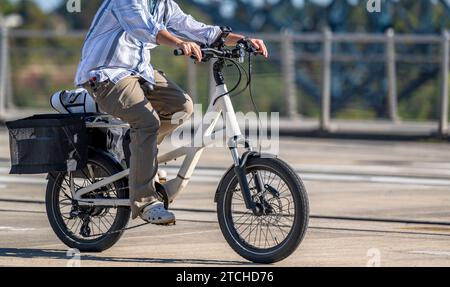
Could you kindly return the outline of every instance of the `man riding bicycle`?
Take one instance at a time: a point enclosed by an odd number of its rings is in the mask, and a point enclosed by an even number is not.
[[[166,210],[155,192],[155,178],[157,171],[157,145],[179,125],[173,124],[172,118],[175,114],[180,124],[191,116],[193,109],[192,99],[176,84],[167,78],[163,72],[153,70],[151,63],[150,50],[160,45],[182,49],[186,56],[195,56],[199,62],[203,57],[198,42],[210,45],[222,36],[222,31],[219,27],[203,24],[183,12],[174,0],[104,0],[95,17],[85,40],[80,61],[75,79],[75,84],[88,90],[103,111],[129,123],[131,127],[130,163],[129,187],[133,220],[139,216],[144,220],[156,224],[170,224],[176,221],[174,214]],[[269,54],[263,41],[259,39],[247,39],[257,50],[267,58]],[[231,33],[226,38],[226,45],[234,45],[246,37]]]

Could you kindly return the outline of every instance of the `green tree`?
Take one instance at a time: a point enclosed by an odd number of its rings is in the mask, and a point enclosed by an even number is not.
[[[52,28],[50,20],[51,17],[45,14],[35,2],[26,0],[20,0],[17,4],[15,8],[15,13],[20,14],[23,18],[23,25],[20,27],[23,29],[31,29],[35,30]]]
[[[14,12],[15,8],[15,6],[8,0],[2,0],[0,3],[0,14],[8,14]]]

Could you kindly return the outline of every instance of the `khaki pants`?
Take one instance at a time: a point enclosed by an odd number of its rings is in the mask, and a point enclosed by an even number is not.
[[[155,83],[153,91],[143,91],[140,82],[140,77],[134,76],[128,77],[115,84],[109,81],[100,84],[94,93],[89,85],[85,83],[84,88],[88,90],[103,111],[118,118],[130,124],[131,128],[131,138],[130,149],[131,153],[129,182],[132,216],[134,220],[143,208],[157,199],[154,179],[158,170],[157,158],[158,150],[157,145],[184,121],[190,118],[193,111],[192,99],[178,86],[172,81],[166,78],[163,73],[155,71]]]

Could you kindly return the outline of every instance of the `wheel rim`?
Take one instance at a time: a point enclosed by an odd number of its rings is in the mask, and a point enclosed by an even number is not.
[[[101,207],[80,207],[72,200],[70,192],[70,178],[71,174],[60,174],[59,184],[56,186],[57,190],[55,209],[60,229],[74,240],[87,243],[97,241],[105,237],[107,233],[111,231],[117,223],[120,210],[116,208],[109,207],[105,208]],[[75,190],[88,186],[93,182],[99,181],[106,177],[110,176],[106,168],[94,162],[89,162],[87,167],[84,171],[78,172],[74,177],[74,182]],[[93,191],[85,196],[87,198],[118,198],[118,192],[120,191],[115,184],[110,184],[101,189]]]
[[[296,223],[297,208],[292,191],[284,177],[275,171],[265,166],[255,166],[247,168],[247,180],[252,193],[252,197],[258,205],[266,207],[270,211],[265,214],[258,216],[246,208],[236,177],[230,182],[225,200],[225,215],[228,227],[234,240],[247,250],[254,253],[271,253],[282,247],[287,241]],[[261,193],[257,193],[254,176],[257,171],[263,183],[264,188]],[[279,196],[274,194],[273,189],[279,192]]]

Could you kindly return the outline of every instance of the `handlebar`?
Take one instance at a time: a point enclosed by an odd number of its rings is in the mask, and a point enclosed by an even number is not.
[[[205,47],[201,48],[203,60],[205,62],[209,61],[212,58],[218,58],[237,59],[242,62],[245,57],[245,52],[248,52],[256,54],[257,52],[255,48],[247,41],[241,40],[235,47],[231,49],[223,48],[218,49]],[[173,51],[175,56],[181,56],[186,55],[182,49],[177,49]],[[193,55],[190,57],[196,60],[198,59]]]
[[[202,55],[205,56],[226,57],[226,52],[211,48],[201,48]],[[179,49],[174,50],[174,55],[177,56],[184,56],[185,54],[183,50],[179,48]]]

